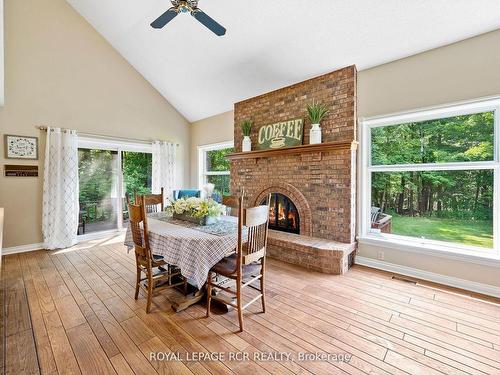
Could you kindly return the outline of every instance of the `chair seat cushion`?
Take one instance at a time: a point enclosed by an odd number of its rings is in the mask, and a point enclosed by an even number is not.
[[[229,276],[235,274],[236,265],[237,261],[237,254],[235,253],[230,256],[224,258],[216,264],[216,265],[212,267],[211,271],[225,276]],[[261,267],[261,263],[252,263],[247,265],[242,265],[242,271],[244,276],[252,274],[256,274],[260,273]]]
[[[159,255],[154,255],[153,253],[152,266],[153,267],[161,267],[168,264],[164,261],[164,257]]]

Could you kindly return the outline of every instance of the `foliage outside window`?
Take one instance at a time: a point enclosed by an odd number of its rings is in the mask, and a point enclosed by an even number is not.
[[[79,164],[79,201],[81,214],[85,216],[87,223],[94,222],[108,222],[111,224],[116,222],[116,172],[117,152],[113,151],[96,149],[85,149],[81,148],[78,150]]]
[[[429,163],[463,162],[474,161],[493,161],[494,137],[494,111],[482,113],[458,116],[427,121],[415,122],[375,128],[371,130],[372,153],[372,165],[420,164]]]
[[[235,151],[233,147],[227,147],[229,144],[222,144],[224,145],[208,146],[200,148],[200,186],[201,186],[207,183],[211,183],[215,185],[214,194],[217,200],[220,200],[223,195],[230,195],[230,163],[225,157]]]
[[[392,216],[392,234],[458,243],[489,248],[493,248],[493,174],[491,170],[468,170],[464,171],[423,171],[401,172],[376,172],[372,174],[372,205],[381,208],[383,212]]]
[[[494,231],[495,172],[499,166],[495,156],[495,109],[476,113],[472,112],[441,118],[437,113],[436,118],[423,121],[368,125],[370,148],[368,174],[371,184],[369,197],[371,213],[368,228],[371,233],[381,232],[384,237],[395,235],[417,238],[421,240],[443,241],[469,247],[479,247],[491,250],[494,246]]]
[[[152,174],[152,154],[150,153],[123,151],[122,154],[122,163],[123,177],[124,191],[132,197],[135,193],[139,195],[147,194],[151,194]]]
[[[148,152],[139,152],[110,150],[95,148],[82,148],[78,149],[79,165],[79,188],[80,222],[85,221],[85,234],[98,231],[116,229],[119,223],[118,218],[121,214],[123,222],[128,219],[128,208],[124,197],[127,193],[132,200],[135,194],[141,195],[151,193],[152,163],[152,154]],[[122,187],[119,186],[119,174],[121,174],[123,183]],[[118,161],[121,155],[121,167]]]

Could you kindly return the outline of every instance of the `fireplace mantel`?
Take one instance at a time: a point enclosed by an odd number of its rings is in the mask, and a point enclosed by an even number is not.
[[[328,142],[317,144],[309,144],[291,147],[287,147],[279,149],[259,150],[244,152],[233,153],[226,156],[227,160],[257,159],[258,158],[273,157],[283,155],[326,152],[327,151],[344,150],[348,149],[355,150],[357,149],[358,142],[354,141],[350,142],[340,141],[342,142],[335,141],[333,142]]]
[[[268,256],[317,271],[336,274],[345,272],[351,262],[355,246],[356,210],[356,168],[358,143],[356,139],[356,80],[357,74],[355,66],[351,66],[234,104],[234,153],[226,156],[231,165],[231,194],[238,194],[244,191],[248,206],[258,205],[271,193],[280,193],[291,199],[299,213],[300,233],[295,234],[279,231],[269,236]],[[312,102],[320,103],[330,111],[321,124],[323,144],[310,144],[310,121],[305,121],[303,131],[303,145],[275,149],[241,152],[243,136],[240,124],[246,120],[251,120],[255,126],[249,134],[253,145],[258,143],[258,126],[283,120],[303,118],[305,109]],[[338,246],[343,246],[341,251],[336,251]]]

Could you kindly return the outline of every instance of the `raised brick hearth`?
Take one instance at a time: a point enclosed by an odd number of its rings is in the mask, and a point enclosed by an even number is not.
[[[349,266],[352,262],[350,255],[356,248],[356,243],[348,244],[307,236],[275,231],[271,230],[269,234],[268,245],[268,256],[286,262],[299,265],[306,268],[323,273],[336,274],[342,274],[348,270]]]
[[[355,180],[356,152],[356,68],[352,66],[235,104],[235,153],[231,158],[231,190],[236,193],[246,190],[246,205],[260,204],[263,198],[271,192],[284,194],[293,201],[300,215],[300,235],[271,231],[269,242],[269,256],[322,272],[337,274],[345,272],[350,254],[355,250],[355,201],[356,193]],[[239,124],[246,119],[253,120],[254,126],[251,136],[252,144],[256,144],[257,130],[260,126],[305,117],[305,107],[313,100],[327,106],[331,112],[322,122],[323,145],[268,152],[241,153],[242,134]],[[309,131],[311,125],[307,119],[304,124],[304,145],[309,144]]]

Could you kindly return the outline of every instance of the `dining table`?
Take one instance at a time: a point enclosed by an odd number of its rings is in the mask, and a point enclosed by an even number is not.
[[[165,262],[180,268],[182,276],[186,277],[190,286],[188,294],[169,297],[173,309],[178,312],[183,310],[203,299],[205,295],[205,287],[209,270],[223,258],[235,252],[237,241],[237,232],[238,226],[237,217],[222,215],[216,223],[209,225],[203,225],[189,221],[177,219],[167,212],[160,212],[147,214],[147,220],[149,244],[152,254],[162,256]],[[130,225],[127,229],[124,243],[130,251],[134,246]],[[247,234],[244,227],[242,235],[245,242]]]

